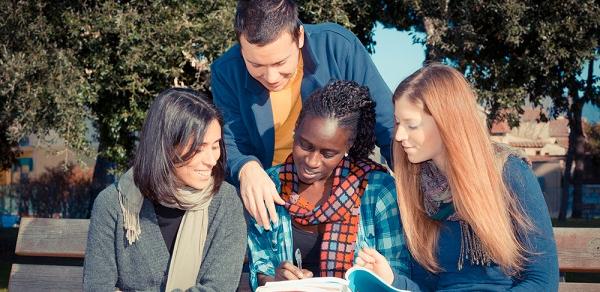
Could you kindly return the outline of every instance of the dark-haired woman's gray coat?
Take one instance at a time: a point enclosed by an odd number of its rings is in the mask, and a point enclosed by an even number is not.
[[[149,200],[145,199],[140,213],[141,236],[133,245],[129,245],[125,236],[123,225],[123,218],[118,199],[118,192],[113,184],[101,192],[94,203],[91,219],[84,265],[84,291],[114,291],[118,289],[125,291],[163,291],[165,288],[170,256],[159,227],[153,205]],[[234,187],[224,182],[220,190],[214,197],[209,207],[209,224],[203,259],[197,280],[197,284],[191,291],[235,291],[239,282],[247,242],[246,227],[242,205]]]

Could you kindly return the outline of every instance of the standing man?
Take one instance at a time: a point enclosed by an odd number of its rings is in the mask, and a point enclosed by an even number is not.
[[[291,0],[238,0],[235,29],[239,42],[211,64],[212,91],[215,103],[222,113],[225,124],[223,128],[230,174],[229,181],[239,186],[243,203],[251,215],[266,229],[270,229],[269,219],[277,221],[274,203],[283,204],[273,183],[264,170],[270,166],[284,162],[293,147],[293,130],[304,100],[316,89],[324,87],[330,80],[352,80],[369,87],[371,95],[376,103],[376,142],[386,160],[390,161],[392,132],[394,124],[392,94],[380,75],[364,47],[353,33],[336,24],[328,23],[313,25],[303,25],[298,18],[297,5]],[[328,153],[316,153],[326,158]]]

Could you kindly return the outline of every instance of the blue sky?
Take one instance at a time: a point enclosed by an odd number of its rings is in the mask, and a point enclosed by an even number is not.
[[[422,63],[425,58],[424,47],[419,44],[413,44],[412,37],[406,32],[400,32],[394,29],[385,29],[382,25],[377,24],[374,34],[374,38],[377,43],[375,47],[375,53],[372,58],[387,85],[393,91],[402,80],[421,67]],[[583,110],[583,114],[590,122],[600,122],[600,108],[590,105],[586,105]],[[596,61],[594,70],[597,75],[600,70],[600,60]]]

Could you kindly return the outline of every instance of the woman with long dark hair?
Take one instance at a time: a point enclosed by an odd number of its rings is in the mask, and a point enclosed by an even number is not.
[[[202,291],[235,291],[239,281],[246,245],[246,229],[241,202],[234,187],[225,182],[225,149],[222,138],[221,119],[217,109],[208,101],[206,96],[190,89],[174,88],[161,92],[152,104],[140,135],[139,144],[132,168],[120,177],[117,183],[106,188],[95,200],[91,218],[84,268],[84,291],[140,290],[165,291],[192,289]]]

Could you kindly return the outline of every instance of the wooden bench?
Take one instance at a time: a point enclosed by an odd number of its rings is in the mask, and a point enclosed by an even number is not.
[[[42,265],[35,263],[21,263],[13,264],[10,274],[8,290],[12,292],[25,291],[83,291],[83,260],[85,253],[89,223],[88,219],[59,219],[37,218],[22,218],[19,229],[15,250],[15,254],[26,259],[31,259],[27,262],[36,262],[40,259],[49,264]],[[237,291],[250,291],[247,274],[243,274]]]
[[[9,291],[82,291],[83,268],[82,264],[85,252],[89,224],[89,220],[81,219],[22,218],[19,230],[15,251],[16,255],[33,259],[40,258],[47,262],[57,259],[59,264],[39,264],[23,263],[13,264],[10,274]],[[562,276],[566,272],[589,273],[600,273],[600,228],[560,228],[554,228],[555,238],[558,250],[559,268]],[[559,291],[600,291],[600,283],[581,283],[561,282]],[[249,291],[247,276],[244,272],[240,281],[239,291]]]
[[[83,219],[59,219],[37,218],[22,218],[19,229],[15,250],[15,255],[30,257],[46,257],[45,263],[55,259],[55,264],[46,265],[32,264],[13,264],[10,274],[8,291],[82,291],[83,267],[82,265],[86,246],[89,220]],[[65,259],[79,259],[79,262],[73,260],[77,265],[64,266]]]
[[[564,282],[564,272],[589,273],[600,273],[600,228],[576,228],[554,227],[554,234],[558,253],[559,269],[561,273],[561,281],[559,284],[559,291],[600,291],[600,283],[580,283]]]

